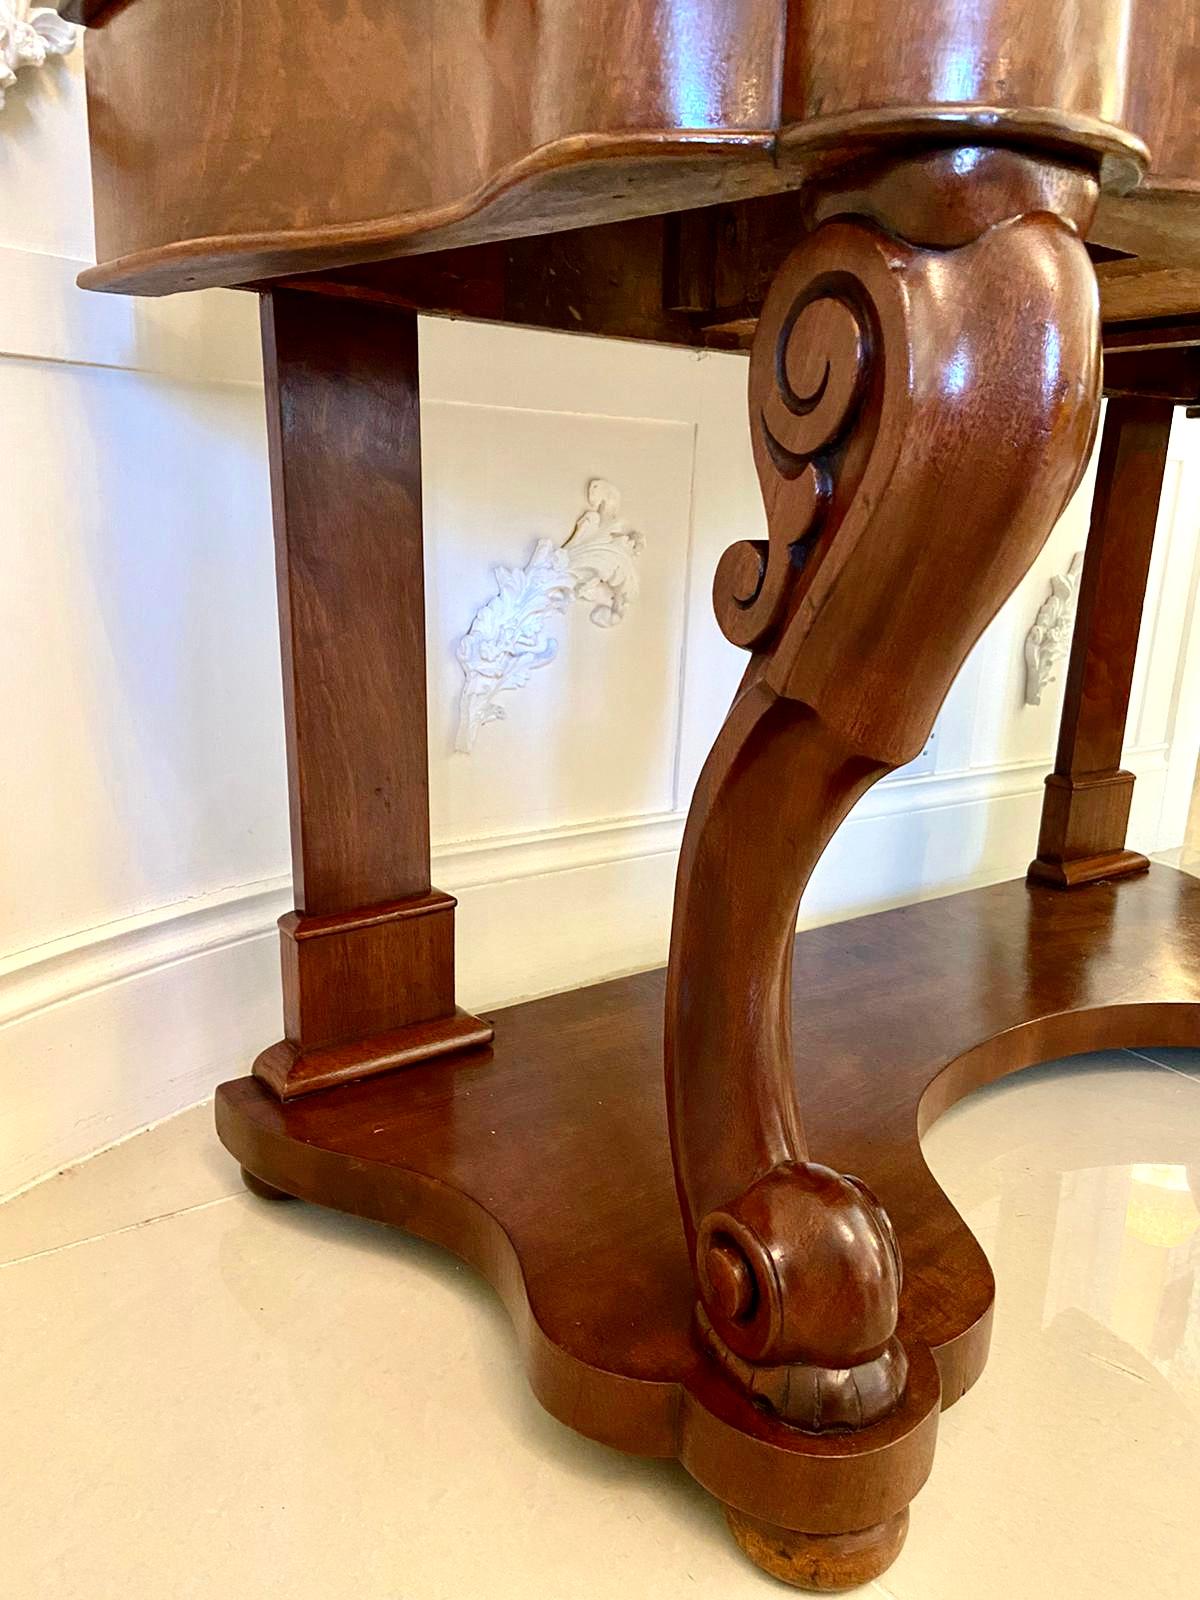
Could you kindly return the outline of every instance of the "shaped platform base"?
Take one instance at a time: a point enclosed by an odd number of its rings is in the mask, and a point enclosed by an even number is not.
[[[1013,882],[806,932],[797,940],[795,962],[797,1065],[813,1158],[860,1177],[878,1194],[895,1224],[906,1269],[899,1332],[912,1364],[905,1402],[894,1416],[856,1434],[805,1435],[757,1409],[701,1353],[692,1333],[693,1288],[672,1178],[660,1064],[664,973],[650,972],[497,1012],[495,1045],[283,1103],[253,1077],[226,1084],[217,1093],[217,1126],[224,1145],[261,1186],[404,1228],[453,1251],[488,1277],[511,1311],[534,1392],[553,1415],[588,1436],[633,1453],[675,1457],[728,1508],[738,1543],[766,1570],[805,1587],[837,1589],[883,1571],[903,1543],[906,1509],[931,1469],[938,1404],[951,1405],[977,1379],[986,1358],[995,1285],[983,1252],[925,1167],[919,1133],[971,1089],[1045,1060],[1103,1047],[1200,1046],[1200,881],[1158,865],[1146,877],[1061,891]]]

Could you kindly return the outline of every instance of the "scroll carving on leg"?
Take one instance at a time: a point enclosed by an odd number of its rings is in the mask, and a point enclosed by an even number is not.
[[[902,1400],[910,1358],[898,1338],[903,1268],[887,1213],[861,1176],[835,1173],[807,1146],[793,1063],[791,969],[796,916],[805,886],[831,836],[869,786],[919,753],[966,653],[1033,561],[1078,481],[1095,431],[1100,391],[1097,289],[1082,240],[1097,194],[1087,173],[1013,152],[951,151],[915,156],[854,187],[846,215],[833,194],[809,209],[816,220],[775,278],[750,356],[749,400],[754,453],[767,513],[768,541],[733,545],[715,574],[715,612],[728,639],[752,652],[741,686],[700,777],[686,829],[677,882],[666,1014],[667,1093],[676,1181],[697,1284],[697,1336],[728,1379],[784,1422],[810,1434],[880,1425]],[[892,1523],[854,1565],[856,1582],[885,1566],[900,1545]],[[990,181],[972,176],[984,159]]]

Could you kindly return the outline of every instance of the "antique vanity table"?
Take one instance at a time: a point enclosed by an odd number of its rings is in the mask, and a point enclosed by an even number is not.
[[[227,284],[261,292],[287,717],[296,910],[281,923],[286,1035],[217,1096],[219,1133],[258,1193],[293,1195],[400,1226],[451,1248],[487,1275],[510,1308],[536,1395],[562,1421],[621,1450],[678,1458],[725,1507],[735,1538],[760,1566],[803,1587],[846,1588],[887,1568],[933,1460],[938,1413],[971,1386],[986,1360],[994,1282],[983,1254],[922,1163],[919,1132],[970,1088],[1043,1059],[1101,1046],[1200,1044],[1200,882],[1147,863],[1124,840],[1133,778],[1119,766],[1133,659],[1172,406],[1200,398],[1200,0],[439,0],[66,0],[63,12],[84,22],[99,256],[86,287],[145,295]],[[670,968],[473,1018],[454,1004],[453,901],[430,884],[416,312],[748,351],[751,428],[770,540],[732,543],[714,575],[718,619],[749,665],[695,793],[680,861]],[[918,753],[964,656],[1033,560],[1081,476],[1105,389],[1110,398],[1059,749],[1029,883],[1010,883],[793,937],[797,904],[821,850],[867,787]]]

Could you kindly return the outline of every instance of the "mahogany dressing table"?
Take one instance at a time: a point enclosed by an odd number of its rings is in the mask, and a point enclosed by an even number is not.
[[[987,1356],[994,1281],[983,1253],[923,1165],[920,1131],[970,1088],[1048,1058],[1098,1047],[1200,1044],[1200,884],[1126,848],[1132,777],[1119,762],[1171,409],[1200,399],[1200,0],[253,0],[65,0],[63,12],[84,23],[99,262],[81,281],[94,290],[153,295],[226,284],[261,293],[286,705],[296,910],[281,923],[286,1035],[217,1095],[218,1131],[257,1194],[299,1197],[402,1227],[448,1247],[489,1277],[512,1313],[532,1386],[547,1409],[579,1431],[626,1451],[677,1458],[723,1504],[738,1544],[767,1572],[817,1590],[848,1587],[886,1570],[932,1463],[939,1411],[971,1387]],[[454,901],[430,884],[416,315],[421,312],[748,352],[750,422],[770,539],[732,544],[714,574],[717,617],[748,666],[696,789],[679,864],[669,968],[473,1018],[454,1004]],[[794,939],[797,905],[822,848],[869,785],[918,754],[964,656],[1037,555],[1088,460],[1103,389],[1110,397],[1055,770],[1030,878],[819,930]]]

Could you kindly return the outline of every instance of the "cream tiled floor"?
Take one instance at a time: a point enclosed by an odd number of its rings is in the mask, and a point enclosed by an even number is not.
[[[438,1252],[385,1230],[298,1205],[271,1206],[244,1194],[201,1106],[0,1206],[0,1340],[4,1460],[0,1489],[0,1593],[15,1600],[260,1600],[506,1600],[626,1600],[681,1594],[735,1600],[784,1592],[738,1556],[711,1501],[675,1465],[631,1460],[578,1438],[542,1413],[524,1385],[505,1316],[486,1286]],[[935,1474],[914,1505],[909,1546],[873,1594],[908,1600],[1112,1600],[1200,1593],[1200,1055],[1161,1052],[1160,1061],[1119,1053],[1036,1070],[958,1106],[926,1138],[928,1160],[990,1254],[1000,1285],[992,1359],[980,1385],[944,1418]]]

